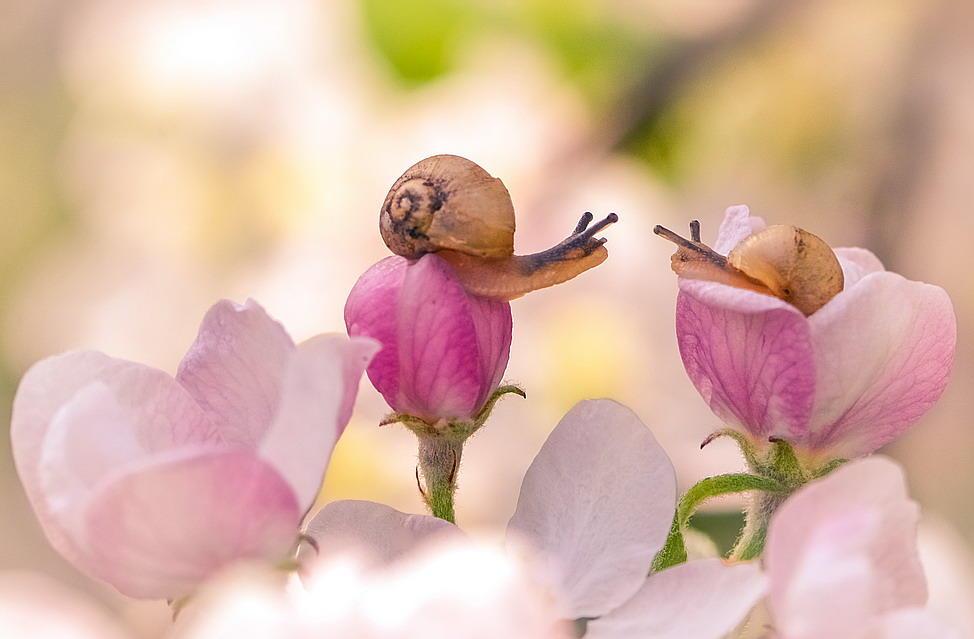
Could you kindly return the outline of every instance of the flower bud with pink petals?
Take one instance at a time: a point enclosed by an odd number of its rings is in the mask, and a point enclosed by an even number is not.
[[[466,292],[447,263],[434,253],[413,261],[400,257],[389,257],[376,264],[362,275],[350,293],[345,308],[345,321],[350,335],[372,337],[383,346],[367,370],[370,380],[394,410],[433,424],[440,420],[462,421],[472,419],[497,389],[508,361],[512,334],[510,303],[476,297]]]
[[[862,248],[834,248],[844,286],[818,309],[807,315],[784,299],[733,283],[743,279],[738,272],[732,279],[680,277],[676,314],[676,333],[683,362],[691,381],[716,415],[758,449],[766,447],[769,439],[789,442],[802,460],[812,465],[866,455],[891,442],[917,422],[934,405],[946,387],[952,365],[956,341],[956,320],[950,298],[941,287],[907,279],[886,269],[872,253]],[[699,239],[680,241],[697,246],[714,264],[766,227],[764,221],[740,206],[728,208],[713,250],[700,244]],[[781,247],[801,252],[801,242],[794,247]]]

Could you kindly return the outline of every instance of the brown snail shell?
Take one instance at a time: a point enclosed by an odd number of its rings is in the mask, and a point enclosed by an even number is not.
[[[513,254],[515,223],[513,204],[505,185],[474,162],[455,155],[437,155],[423,160],[410,167],[392,186],[382,206],[380,217],[380,232],[387,246],[396,254],[413,259],[428,253],[446,249],[482,257],[505,257]]]
[[[718,282],[773,296],[788,302],[807,316],[818,310],[844,288],[844,277],[838,258],[826,242],[814,234],[794,226],[772,225],[750,236],[741,242],[725,257],[699,241],[699,225],[691,222],[691,240],[686,239],[662,227],[656,227],[655,232],[680,246],[671,261],[672,268],[679,276]]]
[[[529,292],[566,281],[599,264],[607,258],[604,239],[593,236],[619,218],[614,214],[591,226],[593,215],[586,213],[568,238],[551,249],[530,255],[514,256],[515,217],[511,197],[503,183],[472,161],[453,155],[437,155],[423,160],[410,167],[392,186],[383,204],[380,214],[380,231],[385,243],[393,253],[413,260],[427,253],[437,253],[450,264],[467,291],[478,296],[510,301]]]

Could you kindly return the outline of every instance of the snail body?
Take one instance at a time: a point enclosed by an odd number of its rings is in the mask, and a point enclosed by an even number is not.
[[[671,260],[671,265],[677,276],[712,281],[776,297],[789,303],[807,316],[818,310],[844,288],[844,277],[838,258],[826,242],[814,234],[794,226],[772,225],[742,240],[725,258],[699,240],[699,224],[693,222],[691,226],[691,239],[684,238],[658,225],[654,232],[679,245]]]
[[[475,295],[501,300],[512,300],[529,292],[566,281],[604,261],[608,255],[603,239],[594,235],[619,218],[613,214],[591,227],[592,215],[586,212],[570,236],[551,249],[530,255],[514,255],[515,216],[511,197],[503,183],[472,161],[454,155],[437,155],[423,160],[409,168],[392,186],[383,204],[380,214],[380,233],[391,252],[409,259],[416,259],[427,253],[436,253],[450,264],[466,290]]]

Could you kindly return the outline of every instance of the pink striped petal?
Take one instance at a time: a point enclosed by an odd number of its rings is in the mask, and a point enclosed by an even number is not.
[[[676,313],[676,330],[680,353],[689,377],[711,409],[723,422],[743,430],[762,440],[774,435],[794,440],[804,437],[810,416],[815,390],[815,368],[812,342],[806,319],[798,310],[779,299],[717,283],[694,280],[681,280]]]
[[[432,253],[412,262],[399,257],[388,258],[371,267],[358,281],[349,295],[345,308],[345,322],[350,335],[371,337],[382,343],[382,350],[369,367],[368,374],[373,384],[394,410],[434,422],[440,419],[467,419],[479,410],[498,384],[508,361],[512,326],[510,304],[478,298],[467,293],[444,260]]]
[[[277,412],[274,421],[259,444],[260,455],[279,471],[293,489],[303,513],[314,503],[333,449],[347,422],[356,393],[360,376],[378,347],[374,341],[364,338],[349,338],[339,335],[321,335],[301,344],[290,357],[284,373]]]
[[[395,407],[400,393],[399,337],[398,320],[398,299],[409,261],[395,256],[386,258],[369,268],[358,280],[349,295],[344,310],[344,317],[349,335],[370,337],[378,341],[382,347],[368,367],[368,376],[375,387],[383,396],[390,406]]]
[[[627,408],[611,400],[595,400],[578,403],[557,425],[526,473],[515,513],[507,531],[524,536],[552,560],[552,573],[559,576],[561,588],[566,597],[566,614],[572,618],[599,616],[622,604],[641,587],[655,554],[665,541],[673,515],[676,496],[675,472],[667,456],[640,419]]]
[[[920,418],[939,398],[946,386],[952,365],[956,340],[956,320],[951,302],[945,291],[938,287],[908,280],[892,272],[872,272],[850,289],[843,291],[809,319],[816,358],[817,388],[809,443],[814,447],[828,450],[831,457],[853,457],[872,452],[894,439]]]
[[[406,514],[385,505],[367,501],[344,500],[330,503],[320,510],[309,522],[305,532],[316,541],[322,555],[341,553],[347,550],[365,551],[369,558],[380,564],[389,564],[434,538],[449,535],[463,535],[459,528],[443,520],[425,515]]]
[[[251,299],[242,306],[224,299],[211,307],[202,321],[197,338],[181,362],[175,378],[196,400],[228,441],[254,447],[272,422],[278,406],[284,370],[294,348],[293,342],[280,324],[269,317],[262,307]]]
[[[627,639],[633,637],[650,637],[654,639],[719,639],[726,636],[740,624],[765,593],[767,581],[756,563],[725,565],[720,559],[703,559],[682,564],[650,576],[634,597],[619,608],[588,624],[586,639]]]
[[[916,549],[917,505],[907,497],[903,472],[894,462],[881,457],[870,457],[841,467],[825,478],[804,486],[784,503],[772,520],[765,553],[766,566],[771,582],[769,602],[776,626],[783,635],[795,639],[818,639],[822,637],[854,637],[882,614],[903,607],[922,605],[926,599],[925,579]]]
[[[87,540],[97,575],[128,596],[147,598],[175,598],[187,594],[204,579],[231,562],[242,558],[283,559],[296,538],[302,512],[289,485],[275,470],[246,449],[229,450],[198,450],[170,454],[110,479],[92,498],[87,514]]]

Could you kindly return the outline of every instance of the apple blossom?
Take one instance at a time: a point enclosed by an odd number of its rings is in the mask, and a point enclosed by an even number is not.
[[[717,559],[700,559],[647,576],[654,557],[666,540],[673,517],[676,489],[674,470],[664,451],[634,413],[611,400],[584,401],[569,411],[549,437],[526,474],[515,513],[508,526],[509,552],[517,557],[533,557],[531,574],[557,602],[557,616],[587,626],[586,637],[598,638],[633,637],[718,639],[735,628],[764,593],[765,581],[756,563],[728,565]],[[403,544],[446,532],[451,525],[432,534],[435,518],[403,514],[377,504],[356,502],[324,509],[312,519],[308,531],[322,547],[333,547],[361,532],[357,541],[372,548],[372,555],[400,554]],[[370,528],[384,531],[380,536],[369,532]]]
[[[11,434],[16,467],[35,512],[51,544],[81,570],[112,585],[125,594],[143,598],[178,598],[192,591],[204,578],[239,558],[284,559],[295,542],[302,517],[315,498],[332,449],[349,418],[360,376],[377,348],[373,341],[325,334],[296,346],[283,328],[252,300],[241,306],[222,300],[206,313],[197,338],[180,365],[175,378],[159,370],[92,351],[69,352],[38,362],[24,375],[14,401]]]
[[[913,425],[938,399],[946,386],[952,364],[956,339],[956,320],[950,299],[941,287],[909,280],[885,269],[873,254],[862,248],[839,248],[834,251],[843,272],[844,289],[808,317],[783,299],[723,283],[680,277],[675,327],[681,355],[689,378],[717,416],[760,449],[773,437],[790,443],[802,459],[813,465],[868,454],[887,444]],[[746,206],[728,208],[713,249],[723,256],[766,225],[761,218],[750,216]]]
[[[958,636],[923,609],[927,599],[926,582],[917,549],[918,506],[908,498],[902,471],[894,462],[880,456],[849,463],[828,476],[799,489],[780,507],[771,522],[765,556],[769,585],[768,603],[778,635],[784,639],[878,639],[900,637],[939,639]]]

